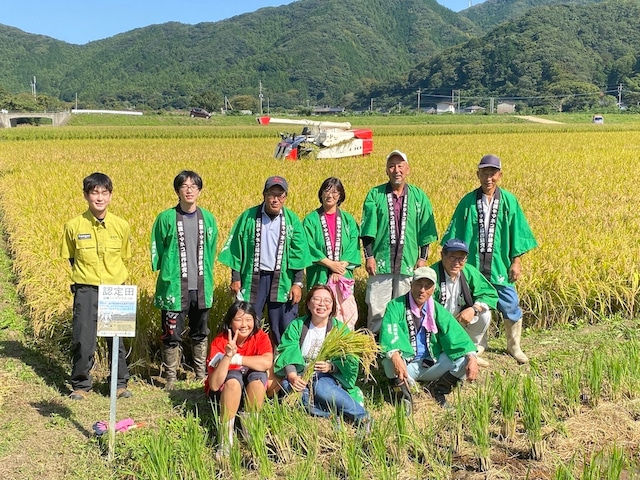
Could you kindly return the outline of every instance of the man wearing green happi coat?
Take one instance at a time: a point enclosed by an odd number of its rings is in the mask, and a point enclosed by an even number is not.
[[[360,233],[363,245],[368,277],[365,298],[368,308],[368,329],[377,334],[387,304],[393,299],[407,293],[411,287],[411,279],[415,268],[425,267],[430,243],[438,239],[431,201],[420,188],[405,182],[410,171],[407,155],[395,149],[386,158],[386,172],[390,182],[375,187],[369,191],[364,201]]]
[[[284,177],[274,176],[267,179],[263,192],[263,202],[243,212],[237,219],[219,256],[219,261],[231,268],[231,291],[236,295],[237,299],[253,303],[260,318],[266,305],[272,339],[275,347],[280,343],[281,335],[298,313],[298,304],[302,296],[304,269],[311,263],[305,235],[301,222],[295,214],[284,206],[288,192],[288,185]]]
[[[209,312],[213,302],[214,290],[214,262],[216,253],[218,229],[213,214],[197,205],[203,185],[202,178],[195,172],[186,170],[179,173],[174,179],[174,190],[178,198],[178,205],[160,213],[155,220],[151,234],[151,262],[153,271],[158,271],[154,301],[156,307],[161,310],[162,324],[163,360],[167,378],[165,389],[173,390],[181,355],[182,334],[187,331],[186,318],[191,343],[196,380],[203,380],[206,374],[206,364],[209,330],[208,326]]]
[[[480,184],[479,188],[465,195],[456,208],[450,223],[442,239],[442,243],[456,237],[469,245],[468,263],[476,267],[492,284],[497,290],[499,298],[497,308],[503,315],[507,341],[507,352],[520,363],[526,363],[528,359],[521,349],[520,344],[522,328],[522,311],[519,305],[519,299],[514,285],[521,274],[521,256],[536,247],[537,243],[516,197],[511,193],[498,187],[498,183],[502,177],[502,168],[501,161],[497,156],[490,154],[482,157],[478,166],[477,174]]]

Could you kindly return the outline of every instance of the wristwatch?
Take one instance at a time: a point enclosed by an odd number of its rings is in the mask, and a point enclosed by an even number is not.
[[[476,316],[480,314],[480,310],[474,305],[472,306],[475,316],[476,314]]]
[[[293,285],[296,286],[297,286],[302,289],[303,287],[303,283],[301,282],[294,282]]]

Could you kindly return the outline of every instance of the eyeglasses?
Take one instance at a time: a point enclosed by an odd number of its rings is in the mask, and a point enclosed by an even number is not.
[[[185,184],[187,183],[180,185],[180,190],[183,191],[199,191],[200,188],[195,184]]]
[[[452,263],[457,264],[461,264],[466,262],[467,258],[466,256],[462,257],[448,257],[448,260]]]
[[[325,190],[322,195],[334,197],[339,197],[341,193],[335,190]]]
[[[332,305],[333,301],[331,298],[318,297],[311,297],[311,302],[318,304]]]
[[[278,193],[269,192],[265,193],[266,198],[275,199],[280,200],[281,201],[285,199],[287,195],[286,194],[285,192],[281,193]]]

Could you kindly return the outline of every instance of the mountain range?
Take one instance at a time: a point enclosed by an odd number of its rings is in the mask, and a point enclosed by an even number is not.
[[[173,22],[141,28],[83,45],[73,45],[44,36],[31,34],[0,24],[0,97],[27,90],[29,79],[37,75],[38,92],[70,103],[78,96],[87,106],[113,106],[156,109],[185,108],[197,102],[203,107],[219,108],[225,95],[239,101],[256,100],[260,88],[272,107],[293,108],[305,104],[362,107],[375,92],[391,104],[409,96],[417,88],[435,92],[459,89],[474,95],[508,95],[540,93],[556,87],[559,82],[576,82],[592,85],[601,91],[624,80],[631,91],[640,71],[640,37],[635,22],[640,12],[640,0],[490,0],[456,13],[431,0],[298,0],[288,5],[248,13],[222,21],[189,25]]]

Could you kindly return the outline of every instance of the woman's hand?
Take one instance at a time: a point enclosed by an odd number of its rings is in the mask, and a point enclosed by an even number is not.
[[[287,378],[290,384],[294,391],[301,392],[307,387],[307,382],[305,382],[302,378],[296,374],[298,373],[294,373],[290,375]]]
[[[231,328],[228,331],[228,341],[225,347],[225,355],[228,357],[232,357],[238,352],[236,343],[238,335],[238,329],[233,335]]]
[[[315,363],[314,370],[315,372],[324,373],[331,373],[333,370],[333,365],[331,362],[327,361],[319,361]]]

